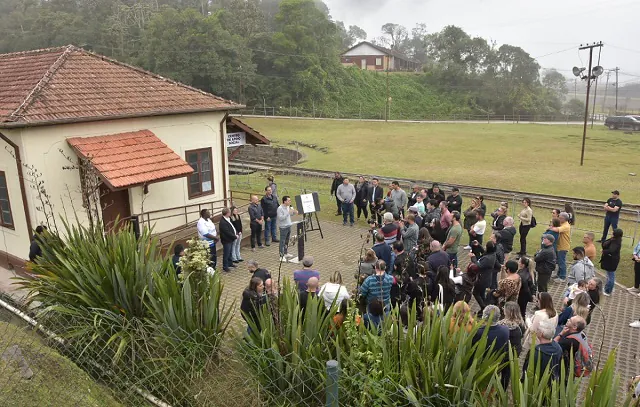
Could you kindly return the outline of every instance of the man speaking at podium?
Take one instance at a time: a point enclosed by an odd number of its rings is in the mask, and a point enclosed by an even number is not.
[[[295,257],[287,253],[288,244],[291,233],[291,214],[295,215],[298,214],[297,210],[291,208],[291,200],[289,196],[284,196],[282,199],[283,204],[279,206],[277,210],[277,221],[280,232],[279,253],[281,258],[288,260]]]

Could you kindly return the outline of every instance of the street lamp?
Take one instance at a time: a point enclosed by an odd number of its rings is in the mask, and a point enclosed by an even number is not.
[[[589,63],[588,69],[586,68],[573,67],[572,71],[575,76],[587,81],[587,86],[584,118],[583,135],[581,155],[580,165],[582,166],[584,161],[584,157],[586,138],[586,134],[589,106],[589,99],[591,84],[599,76],[605,71],[600,65],[592,68],[593,50],[595,48],[603,47],[603,42],[593,43],[594,44],[579,47],[579,50],[588,49],[590,50]],[[586,76],[584,73],[585,69],[587,72]]]

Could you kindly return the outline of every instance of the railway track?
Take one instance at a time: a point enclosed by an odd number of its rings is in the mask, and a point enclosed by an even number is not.
[[[438,181],[409,179],[398,177],[389,177],[381,175],[367,174],[367,178],[375,177],[379,178],[382,184],[389,183],[394,180],[398,181],[405,190],[409,190],[414,183],[428,188],[436,181],[444,190],[450,189],[455,186],[459,188],[463,196],[482,195],[488,200],[497,201],[508,201],[510,206],[513,210],[523,197],[529,197],[537,207],[562,209],[567,202],[572,204],[576,213],[591,215],[602,214],[603,201],[572,197],[532,193],[509,190],[489,188],[458,184],[452,184]],[[262,163],[257,163],[239,160],[235,160],[229,163],[230,171],[236,171],[240,173],[246,173],[250,171],[263,171],[275,174],[305,176],[331,179],[335,172],[315,169],[308,169],[296,167],[286,167],[272,166]],[[621,211],[621,220],[640,222],[640,204],[625,204]],[[357,177],[362,174],[346,172],[340,173],[350,177]]]

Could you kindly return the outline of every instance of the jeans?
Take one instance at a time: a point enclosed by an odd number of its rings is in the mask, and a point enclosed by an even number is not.
[[[233,251],[233,242],[229,243],[223,243],[222,246],[222,269],[226,271],[229,271],[229,267],[233,266],[233,262],[231,258]]]
[[[349,217],[350,224],[354,224],[355,220],[354,219],[354,205],[353,203],[343,202],[342,205],[343,224],[347,224],[347,217]]]
[[[280,234],[279,251],[280,257],[284,256],[287,252],[287,247],[291,232],[291,226],[287,226],[289,227],[280,228]]]
[[[262,247],[262,225],[258,223],[252,223],[250,224],[251,234],[251,248],[255,248],[256,246],[256,241],[258,246]]]
[[[451,263],[453,263],[454,268],[456,268],[458,264],[457,253],[449,253],[449,258]]]
[[[557,258],[558,270],[557,277],[560,279],[566,279],[566,261],[567,251],[562,250],[564,251],[558,251],[557,254]]]
[[[214,244],[209,246],[210,254],[210,259],[211,267],[214,269],[216,269],[217,265],[217,255],[215,242]]]
[[[264,232],[265,244],[270,242],[269,241],[269,236],[271,236],[271,240],[277,240],[276,233],[276,219],[274,218],[269,218],[267,221],[265,218],[264,229],[265,227]]]
[[[232,249],[232,261],[238,261],[242,259],[240,252],[241,241],[242,239],[242,235],[241,231],[238,235],[237,239],[233,242]]]
[[[605,216],[604,223],[604,229],[601,241],[605,241],[607,238],[609,227],[613,228],[611,229],[615,229],[618,227],[618,223],[619,217],[613,217]]]
[[[527,241],[526,239],[531,227],[530,225],[524,225],[521,223],[519,227],[520,241],[520,249],[519,254],[524,255],[527,253]]]
[[[608,294],[611,294],[615,285],[615,271],[606,271],[607,275],[607,281],[604,288],[604,292]]]

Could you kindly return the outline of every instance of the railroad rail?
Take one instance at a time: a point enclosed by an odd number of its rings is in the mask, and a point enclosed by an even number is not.
[[[407,191],[414,183],[429,188],[435,181],[445,190],[454,187],[458,187],[464,196],[475,195],[483,195],[487,200],[498,201],[510,201],[510,207],[515,211],[516,204],[524,197],[528,197],[534,201],[536,206],[550,209],[555,208],[563,209],[565,203],[571,203],[576,212],[593,216],[593,212],[602,213],[602,208],[604,201],[572,197],[543,194],[501,189],[481,187],[437,181],[413,179],[398,177],[390,177],[382,175],[367,174],[368,178],[377,177],[384,184],[385,182],[398,181],[403,186],[408,186]],[[285,167],[273,166],[263,163],[250,162],[237,159],[229,163],[230,171],[237,171],[241,173],[249,171],[261,171],[284,175],[293,175],[326,178],[331,178],[335,175],[333,171],[329,171],[296,167]],[[621,220],[640,222],[640,205],[625,203],[621,211]],[[341,174],[355,178],[362,174],[347,172],[341,172]]]

